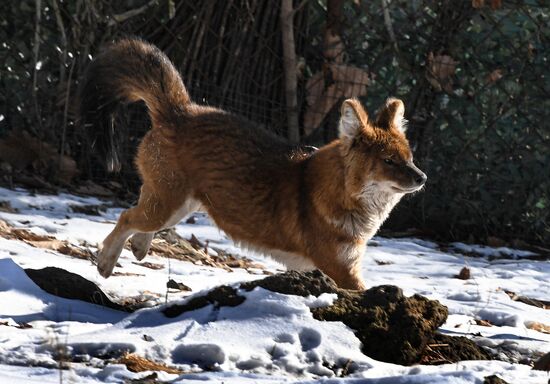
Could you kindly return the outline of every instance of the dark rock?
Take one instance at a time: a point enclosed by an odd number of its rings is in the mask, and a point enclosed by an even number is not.
[[[536,370],[546,371],[550,371],[550,352],[544,355],[537,360],[534,364],[533,369]]]
[[[171,318],[176,317],[186,312],[202,308],[208,305],[212,304],[217,307],[226,306],[234,307],[245,301],[245,297],[238,295],[236,290],[234,288],[223,285],[215,288],[209,291],[206,295],[193,297],[188,300],[185,304],[175,304],[168,307],[163,310],[164,316]]]
[[[280,274],[270,276],[264,279],[243,283],[240,287],[245,290],[249,291],[259,286],[270,291],[279,293],[296,295],[305,297],[309,295],[318,296],[323,293],[338,293],[340,290],[332,279],[318,270],[304,272],[290,271]]]
[[[122,311],[131,312],[130,308],[121,305],[114,302],[94,283],[78,275],[56,267],[47,267],[39,270],[31,269],[24,269],[29,278],[42,289],[50,294],[69,299],[79,300],[95,304]]]
[[[186,285],[180,282],[176,282],[175,280],[171,279],[167,282],[167,288],[173,289],[181,291],[192,291],[192,289]]]
[[[318,320],[331,321],[341,321],[354,330],[355,334],[362,342],[362,351],[367,355],[378,360],[405,365],[409,365],[419,362],[428,343],[433,337],[437,328],[444,323],[448,315],[447,308],[439,303],[418,295],[408,298],[403,295],[402,290],[394,286],[378,286],[362,292],[340,290],[338,299],[331,306],[312,309],[313,316]]]
[[[457,278],[463,280],[467,280],[471,278],[471,272],[469,268],[465,267],[463,267],[460,271],[458,275],[454,276]]]
[[[456,362],[466,360],[492,360],[491,356],[483,349],[476,344],[471,340],[465,337],[457,336],[450,336],[436,333],[433,339],[428,343],[428,347],[422,359],[422,363],[425,364],[435,365]]]
[[[508,384],[507,382],[495,375],[491,375],[484,378],[483,384]]]

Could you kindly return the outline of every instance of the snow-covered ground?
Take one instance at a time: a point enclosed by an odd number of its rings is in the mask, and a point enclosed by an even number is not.
[[[131,252],[124,250],[115,271],[129,273],[102,279],[90,261],[74,258],[20,241],[0,238],[0,383],[50,383],[65,382],[88,383],[121,383],[147,376],[152,372],[132,373],[122,364],[105,364],[105,356],[115,356],[124,350],[182,370],[182,374],[158,373],[158,381],[199,383],[206,381],[234,383],[323,382],[410,383],[482,383],[484,377],[495,374],[511,383],[548,383],[548,373],[532,370],[527,363],[550,351],[550,334],[532,329],[536,323],[550,328],[550,311],[512,300],[506,292],[541,300],[550,300],[550,266],[548,262],[530,260],[528,252],[453,244],[454,253],[442,252],[436,244],[424,240],[375,238],[368,248],[363,264],[363,274],[368,285],[393,284],[402,288],[407,296],[416,293],[438,300],[448,307],[450,316],[440,330],[448,334],[468,336],[499,353],[506,361],[471,361],[435,366],[405,367],[376,361],[362,354],[359,342],[351,330],[341,323],[316,321],[308,308],[330,304],[335,297],[327,294],[307,298],[278,294],[258,288],[242,293],[248,300],[236,307],[205,307],[170,319],[161,313],[165,301],[181,301],[188,293],[167,292],[166,281],[173,279],[192,288],[193,293],[222,284],[230,284],[264,277],[260,271],[239,269],[227,270],[149,255],[145,260],[160,265],[162,269],[152,269],[136,264]],[[49,235],[92,250],[111,230],[121,209],[114,206],[99,216],[74,213],[70,206],[109,204],[101,200],[62,194],[54,196],[33,195],[23,190],[14,191],[0,188],[0,202],[7,201],[17,212],[0,212],[0,219],[17,228],[24,228],[41,235]],[[129,314],[78,301],[59,298],[42,291],[25,275],[24,268],[40,269],[47,266],[56,266],[78,274],[96,283],[116,301],[129,297],[146,299],[151,307]],[[268,272],[284,269],[275,262],[238,248],[202,214],[195,214],[195,224],[178,224],[176,230],[184,239],[194,235],[212,248],[246,256],[264,265]],[[59,370],[59,350],[68,350],[79,362],[70,362],[68,369]],[[464,266],[470,268],[471,278],[467,280],[454,278]],[[336,377],[351,360],[353,373],[344,378]],[[493,326],[477,325],[476,320],[488,320]],[[478,253],[480,257],[468,257],[459,253]],[[27,323],[31,327],[16,327]]]

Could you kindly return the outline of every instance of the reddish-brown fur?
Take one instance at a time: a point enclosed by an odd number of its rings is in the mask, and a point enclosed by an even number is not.
[[[132,101],[145,100],[151,116],[153,129],[146,134],[139,147],[136,161],[143,183],[138,205],[122,213],[114,230],[105,240],[99,255],[98,269],[105,278],[110,275],[126,240],[130,235],[134,254],[140,259],[146,255],[154,232],[175,224],[191,211],[200,207],[208,212],[217,225],[236,241],[284,262],[292,268],[302,269],[316,267],[324,271],[343,288],[364,289],[360,268],[361,258],[367,242],[375,233],[392,208],[404,194],[418,189],[425,183],[425,175],[413,165],[409,145],[402,131],[403,102],[390,98],[374,122],[369,120],[365,111],[357,100],[346,100],[343,104],[340,125],[340,138],[309,155],[242,119],[225,111],[191,102],[178,74],[162,53],[152,46],[137,40],[124,40],[114,45],[97,59],[87,84],[105,84],[94,97],[108,99],[107,91],[114,92],[114,98]],[[128,62],[140,69],[130,70]]]

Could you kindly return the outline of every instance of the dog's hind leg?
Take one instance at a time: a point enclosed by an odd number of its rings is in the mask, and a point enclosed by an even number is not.
[[[160,192],[148,187],[144,183],[142,187],[140,196],[137,206],[124,211],[120,216],[114,229],[104,241],[98,257],[98,271],[105,278],[110,277],[127,239],[131,236],[131,247],[135,257],[140,260],[145,257],[149,249],[155,232],[173,226],[190,213],[200,208],[200,203],[188,196],[185,190],[177,188],[173,190]]]
[[[133,254],[139,262],[147,255],[147,254],[151,246],[151,243],[154,236],[155,232],[146,232],[144,233],[137,233],[131,236],[130,240],[131,248]]]
[[[155,232],[176,224],[186,215],[198,208],[198,204],[192,199],[188,199],[185,193],[181,190],[177,191],[178,199],[175,199],[173,194],[169,196],[168,192],[158,192],[144,185],[141,190],[140,197],[137,206],[122,212],[114,229],[105,239],[99,253],[98,260],[98,270],[101,275],[106,278],[110,276],[128,238],[133,235],[132,246],[134,254],[139,260],[146,255]]]
[[[106,278],[110,276],[123,249],[125,243],[128,237],[139,231],[140,221],[146,220],[143,207],[139,205],[122,212],[114,229],[104,240],[99,250],[97,268],[99,273]]]
[[[132,251],[137,260],[142,260],[147,254],[150,248],[155,232],[172,227],[180,222],[184,218],[191,213],[199,209],[201,203],[189,197],[186,201],[173,211],[164,224],[153,232],[143,232],[137,233],[131,236],[130,241]]]

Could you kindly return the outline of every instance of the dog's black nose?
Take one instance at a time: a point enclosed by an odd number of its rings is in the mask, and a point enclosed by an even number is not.
[[[415,180],[417,184],[422,185],[424,185],[427,180],[427,175],[425,173],[421,172],[420,172],[417,176]]]

